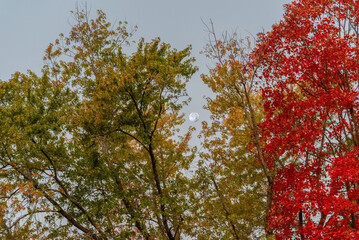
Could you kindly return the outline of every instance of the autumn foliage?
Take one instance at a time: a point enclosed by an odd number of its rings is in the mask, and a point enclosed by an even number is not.
[[[1,144],[0,157],[1,170],[0,239],[159,239],[179,239],[184,232],[190,233],[191,217],[187,200],[191,194],[188,177],[183,174],[193,159],[193,151],[188,145],[191,129],[183,136],[173,137],[179,124],[183,123],[183,115],[178,112],[188,99],[185,87],[187,81],[196,70],[190,57],[190,47],[178,51],[157,39],[147,42],[143,39],[138,40],[134,53],[124,53],[124,49],[129,46],[132,33],[126,24],[121,22],[114,26],[107,22],[105,14],[99,10],[96,19],[89,19],[87,12],[77,11],[74,16],[76,22],[68,36],[63,35],[47,48],[44,59],[45,63],[40,76],[30,71],[26,74],[15,73],[11,79],[0,83],[0,120],[2,127],[0,131]]]
[[[359,5],[358,1],[302,0],[286,5],[284,19],[274,26],[270,32],[260,35],[256,53],[262,55],[262,76],[266,83],[263,92],[266,120],[261,124],[262,134],[261,138],[265,144],[266,160],[269,166],[280,166],[276,172],[273,202],[269,224],[278,239],[356,239],[359,233],[358,228],[358,158],[359,145],[358,112],[358,81],[359,77],[358,46],[359,34],[358,29]]]
[[[286,5],[283,19],[268,32],[259,34],[257,39],[238,37],[237,33],[216,35],[213,22],[207,26],[209,40],[203,52],[213,63],[208,72],[200,77],[213,93],[204,108],[211,113],[211,122],[202,122],[200,153],[189,144],[194,128],[190,127],[184,134],[178,134],[185,119],[181,110],[190,100],[186,91],[186,84],[197,70],[190,55],[191,46],[179,51],[157,38],[147,42],[143,38],[135,41],[133,36],[137,28],[130,29],[127,23],[110,24],[101,10],[95,19],[90,19],[88,13],[80,10],[73,12],[75,22],[69,34],[63,34],[46,49],[41,73],[14,73],[11,79],[0,83],[0,239],[171,239],[359,239],[359,35],[359,0],[296,0]]]

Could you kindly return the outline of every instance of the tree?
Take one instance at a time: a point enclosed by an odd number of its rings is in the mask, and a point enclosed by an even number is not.
[[[355,239],[359,237],[358,224],[358,161],[359,140],[358,115],[358,56],[359,22],[358,1],[324,0],[297,0],[285,6],[284,19],[273,26],[272,30],[265,34],[261,34],[256,51],[263,55],[263,76],[268,83],[263,92],[265,103],[266,121],[261,125],[262,133],[262,141],[266,143],[264,151],[268,165],[280,165],[273,187],[274,195],[269,227],[273,229],[278,239]]]
[[[2,127],[0,131],[1,141],[0,159],[1,175],[1,222],[2,226],[0,234],[4,238],[21,223],[28,236],[35,239],[122,239],[126,238],[153,239],[180,239],[181,234],[190,234],[192,217],[189,213],[188,195],[194,190],[189,188],[189,180],[183,172],[188,168],[194,157],[194,150],[187,145],[192,129],[182,137],[176,135],[177,128],[184,120],[179,111],[188,100],[185,88],[187,82],[196,70],[193,64],[194,59],[189,57],[191,47],[178,51],[157,39],[147,43],[143,39],[139,40],[136,51],[129,55],[126,50],[133,32],[128,32],[125,22],[114,26],[107,22],[105,14],[99,10],[96,19],[89,19],[86,12],[77,10],[74,14],[76,22],[67,38],[63,35],[47,48],[44,59],[45,63],[40,76],[30,71],[26,74],[15,73],[10,80],[0,83],[0,120]],[[8,222],[16,216],[20,219],[16,222]]]
[[[203,216],[202,224],[199,230],[202,232],[203,239],[252,239],[259,236],[264,236],[266,231],[268,212],[271,207],[273,178],[274,174],[264,160],[263,143],[260,139],[260,132],[258,126],[264,117],[260,87],[257,71],[260,65],[260,55],[251,55],[252,49],[249,38],[241,39],[235,34],[231,35],[226,33],[222,37],[217,38],[212,22],[208,28],[210,39],[204,52],[208,58],[214,61],[214,67],[210,69],[208,75],[202,75],[203,82],[209,86],[216,95],[215,98],[207,98],[206,108],[210,111],[213,122],[209,125],[204,122],[203,129],[203,146],[205,151],[201,156],[198,179],[202,181],[201,210],[198,214]]]

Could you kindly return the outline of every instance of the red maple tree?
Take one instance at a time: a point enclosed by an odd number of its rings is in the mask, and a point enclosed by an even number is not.
[[[266,120],[261,126],[267,164],[277,170],[273,189],[274,194],[269,226],[278,239],[359,239],[358,221],[359,205],[359,100],[359,0],[297,0],[285,6],[284,19],[274,25],[270,32],[260,35],[256,52],[262,55],[263,76],[266,81],[266,87],[262,90],[265,101]]]

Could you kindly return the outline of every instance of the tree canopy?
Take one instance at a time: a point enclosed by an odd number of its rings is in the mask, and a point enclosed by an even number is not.
[[[193,65],[193,58],[189,58],[190,48],[178,51],[157,39],[146,43],[142,38],[137,45],[137,50],[130,54],[124,53],[124,49],[130,44],[131,33],[124,22],[114,26],[107,22],[104,12],[98,11],[97,19],[89,19],[86,13],[80,11],[73,13],[77,21],[68,36],[61,35],[60,39],[49,45],[44,58],[46,62],[40,76],[30,71],[26,74],[17,73],[8,81],[1,82],[1,131],[2,147],[0,153],[2,172],[2,222],[1,234],[6,238],[17,238],[20,233],[16,228],[21,228],[27,238],[62,239],[90,238],[95,239],[122,239],[141,235],[145,239],[154,239],[159,236],[170,239],[179,239],[182,233],[190,230],[191,216],[187,213],[189,208],[187,200],[192,191],[188,186],[189,179],[182,173],[193,160],[193,151],[187,145],[191,130],[183,137],[173,138],[178,125],[185,121],[179,111],[188,100],[185,85],[196,69]],[[35,217],[36,213],[42,213],[40,219]]]
[[[14,73],[11,78],[0,83],[0,239],[92,239],[99,240],[122,239],[172,240],[189,239],[359,239],[358,223],[359,203],[359,122],[359,70],[358,52],[359,32],[359,2],[352,0],[295,0],[285,6],[285,12],[282,20],[265,33],[259,33],[256,38],[240,38],[237,33],[217,35],[212,22],[207,27],[209,39],[203,52],[213,64],[201,78],[213,93],[204,107],[211,115],[211,122],[202,122],[201,151],[189,144],[195,127],[182,131],[185,117],[182,109],[190,100],[185,87],[197,70],[190,46],[178,51],[158,38],[148,41],[142,38],[133,40],[137,27],[130,28],[126,22],[111,23],[107,21],[105,13],[99,10],[96,18],[90,19],[86,11],[79,10],[72,12],[75,22],[69,34],[63,34],[46,48],[42,72]]]
[[[358,1],[308,0],[287,3],[283,21],[273,26],[270,32],[260,35],[256,51],[263,55],[262,63],[263,75],[268,85],[263,89],[264,105],[266,119],[261,126],[267,162],[272,166],[281,165],[275,176],[273,205],[269,227],[273,229],[278,239],[356,239],[359,233],[357,229],[358,200],[357,185],[358,155],[358,45]]]

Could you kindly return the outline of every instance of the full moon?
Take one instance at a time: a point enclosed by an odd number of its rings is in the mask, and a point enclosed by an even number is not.
[[[199,114],[196,112],[192,112],[191,114],[190,112],[189,119],[189,120],[193,122],[197,122],[199,119]]]

